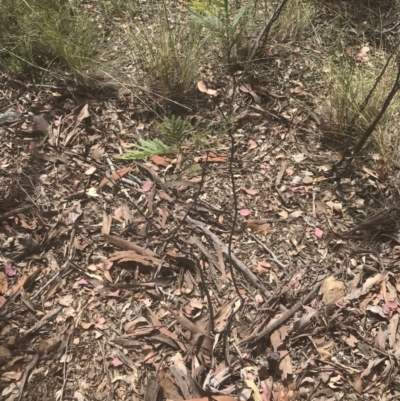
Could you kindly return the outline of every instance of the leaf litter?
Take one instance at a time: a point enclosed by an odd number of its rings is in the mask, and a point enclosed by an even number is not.
[[[104,399],[111,393],[123,399],[156,400],[161,393],[173,400],[271,400],[326,399],[399,396],[397,375],[400,352],[399,318],[400,264],[397,225],[396,189],[393,181],[378,174],[378,167],[373,160],[362,161],[353,174],[357,179],[341,177],[340,187],[324,177],[322,166],[334,163],[340,156],[325,148],[304,127],[307,112],[298,111],[287,130],[291,110],[275,111],[268,121],[268,129],[246,109],[250,96],[257,105],[257,113],[268,107],[264,92],[247,83],[239,87],[235,162],[239,161],[235,173],[238,218],[229,243],[234,207],[228,166],[230,159],[229,138],[221,137],[211,151],[188,149],[184,154],[180,172],[174,171],[174,159],[155,154],[149,163],[124,163],[113,158],[132,138],[132,130],[152,129],[152,123],[141,116],[136,103],[125,98],[56,100],[51,92],[32,85],[29,89],[41,105],[58,104],[55,112],[35,114],[32,122],[18,114],[18,120],[3,118],[1,131],[3,146],[0,151],[2,199],[0,203],[0,265],[0,383],[2,396],[9,400],[24,396],[31,400],[51,398]],[[366,213],[363,205],[371,203],[371,196],[394,204],[373,214]],[[204,79],[197,84],[200,95],[219,96],[224,88],[212,89]],[[195,162],[208,170],[203,178],[201,168],[194,177],[186,172]],[[365,62],[368,51],[363,47],[356,57]],[[20,111],[31,112],[29,104],[23,103]],[[7,77],[2,77],[1,86],[7,87]],[[6,91],[10,104],[15,94]],[[221,118],[216,110],[213,119]]]

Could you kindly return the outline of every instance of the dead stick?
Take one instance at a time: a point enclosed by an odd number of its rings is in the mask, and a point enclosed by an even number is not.
[[[259,279],[250,271],[248,267],[243,264],[232,252],[231,254],[231,258],[234,264],[239,271],[257,288],[261,291],[266,298],[270,298],[271,294],[261,283]],[[222,242],[218,237],[214,234],[202,223],[187,216],[186,219],[200,229],[207,235],[216,243],[221,247],[223,253],[228,256],[229,254],[228,248]]]
[[[36,365],[38,361],[39,357],[40,356],[36,353],[26,368],[23,375],[19,388],[19,392],[18,401],[20,401],[23,393],[24,387],[25,385],[30,372]]]
[[[61,312],[63,308],[60,306],[50,312],[46,315],[34,325],[30,328],[24,332],[24,336],[26,336],[37,330],[43,326],[49,321],[55,317]]]
[[[282,317],[277,320],[273,322],[264,330],[258,334],[252,335],[240,341],[239,344],[240,345],[251,342],[255,342],[269,335],[283,324],[287,322],[297,311],[301,309],[304,304],[316,293],[327,276],[326,274],[323,279],[319,281],[307,295],[301,300],[295,304],[292,308],[282,315]]]
[[[9,217],[14,216],[19,213],[21,213],[31,208],[34,205],[31,205],[27,206],[15,209],[0,215],[0,221],[1,221]]]

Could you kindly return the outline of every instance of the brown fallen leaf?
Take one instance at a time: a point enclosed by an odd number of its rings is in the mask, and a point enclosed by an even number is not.
[[[357,393],[362,394],[363,390],[363,384],[362,380],[360,376],[356,376],[356,377],[354,381],[354,387],[357,392]]]
[[[267,234],[269,229],[269,224],[262,220],[249,219],[242,223],[242,229],[249,229],[256,232],[260,232],[264,234]]]
[[[173,159],[156,155],[153,155],[151,158],[151,159],[153,162],[154,163],[161,166],[168,167],[173,161]]]
[[[8,283],[6,274],[4,272],[0,271],[0,294],[5,294],[8,290]]]
[[[161,199],[165,200],[170,203],[173,203],[174,201],[174,199],[168,195],[168,194],[163,191],[159,191],[161,190],[157,191],[158,194]]]
[[[61,342],[61,337],[59,336],[55,336],[48,339],[41,341],[41,342],[38,347],[38,351],[40,356],[43,356],[48,355],[53,351],[57,349]]]
[[[51,126],[51,125],[45,117],[44,114],[39,114],[41,115],[33,116],[33,128],[34,132],[41,133],[41,134],[46,136],[50,134]]]
[[[134,262],[139,263],[145,266],[150,266],[157,265],[160,263],[160,259],[156,258],[156,257],[140,255],[134,251],[118,251],[111,255],[110,255],[109,259],[110,261],[114,261],[118,263],[129,262]]]
[[[103,218],[102,233],[105,234],[109,234],[110,232],[112,220],[112,216],[107,214],[107,212],[105,211],[103,211]]]
[[[182,401],[183,397],[180,395],[179,390],[175,383],[175,382],[169,373],[162,369],[161,369],[159,373],[159,382],[163,392],[165,398],[168,399],[176,401]]]
[[[127,174],[132,170],[132,167],[126,167],[113,172],[112,175],[113,179],[116,181],[117,181]],[[109,179],[105,177],[106,178],[103,178],[99,185],[99,187],[102,187],[111,181]]]
[[[202,161],[203,162],[207,161],[209,163],[216,163],[220,162],[224,163],[228,160],[227,156],[221,156],[216,154],[212,152],[210,152],[207,158],[207,155],[203,156],[195,157],[194,160],[196,162]]]

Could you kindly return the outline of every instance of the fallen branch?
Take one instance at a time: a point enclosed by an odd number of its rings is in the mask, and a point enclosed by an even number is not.
[[[261,291],[266,298],[270,298],[271,294],[261,283],[259,279],[250,271],[248,267],[243,264],[235,255],[231,253],[231,257],[232,261],[236,267],[236,269],[242,273],[246,278],[250,282],[257,288]],[[216,235],[211,232],[204,224],[187,216],[186,219],[191,223],[202,230],[208,236],[216,243],[221,247],[223,253],[227,256],[229,256],[229,250]]]
[[[34,332],[39,329],[43,326],[49,321],[55,317],[62,311],[63,308],[61,305],[46,315],[34,325],[24,332],[23,335],[26,336]]]
[[[25,212],[26,211],[33,207],[33,205],[28,205],[30,206],[21,207],[10,211],[0,215],[0,221],[4,220],[8,218],[16,215],[19,213]]]
[[[302,308],[304,304],[306,304],[311,297],[318,291],[321,285],[328,275],[327,275],[322,278],[305,297],[299,301],[289,310],[283,314],[281,318],[271,323],[266,329],[261,332],[257,334],[251,335],[244,339],[239,342],[239,345],[242,345],[246,343],[253,343],[269,335],[277,329],[282,325],[286,323],[296,312]]]

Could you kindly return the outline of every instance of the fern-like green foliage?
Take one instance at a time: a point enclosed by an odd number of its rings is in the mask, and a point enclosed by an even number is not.
[[[138,144],[131,145],[131,149],[121,156],[117,156],[117,159],[124,160],[139,160],[154,156],[155,155],[163,155],[180,152],[181,148],[189,133],[193,132],[193,127],[189,124],[188,124],[179,117],[172,116],[171,118],[165,117],[162,122],[154,121],[161,133],[162,139],[146,140],[140,139]]]
[[[148,140],[140,139],[139,141],[140,145],[132,145],[132,149],[128,151],[122,156],[118,156],[115,158],[122,160],[140,160],[157,155],[163,155],[172,153],[177,150],[170,146],[169,146],[162,141],[158,139],[152,140]]]
[[[171,118],[165,117],[163,122],[155,122],[157,126],[161,132],[164,141],[168,146],[177,148],[179,150],[185,140],[193,128],[179,117],[172,116]]]
[[[206,28],[215,34],[218,38],[225,53],[228,63],[231,62],[233,48],[235,45],[240,46],[243,39],[243,35],[240,26],[248,6],[242,6],[236,14],[232,13],[229,7],[229,0],[215,0],[207,3],[198,1],[192,1],[188,3],[190,8],[192,19],[198,24]]]

